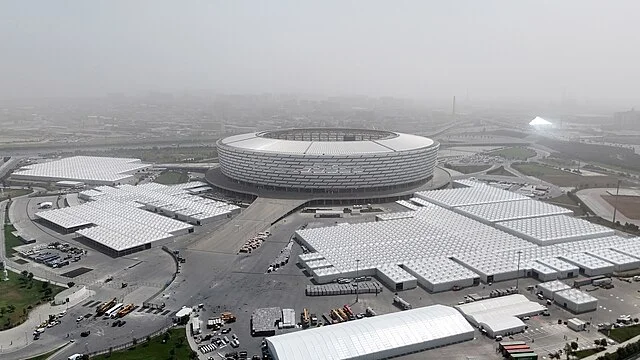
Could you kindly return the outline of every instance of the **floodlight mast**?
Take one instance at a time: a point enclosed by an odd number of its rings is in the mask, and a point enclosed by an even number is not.
[[[359,302],[359,283],[358,279],[359,261],[361,260],[357,259],[356,260],[356,275],[355,279],[356,285],[356,298],[355,303]]]
[[[519,279],[520,275],[519,273],[520,267],[520,263],[521,255],[522,251],[520,250],[516,253],[518,253],[517,272],[516,283],[516,291],[519,292]]]

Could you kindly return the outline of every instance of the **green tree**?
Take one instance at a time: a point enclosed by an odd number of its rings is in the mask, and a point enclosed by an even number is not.
[[[7,310],[7,308],[3,306],[1,307],[0,308],[0,317],[3,317]]]
[[[571,352],[572,348],[570,344],[568,343],[566,343],[564,347],[564,350],[566,358],[568,360],[570,359]]]
[[[43,282],[42,285],[42,289],[45,289],[49,287],[49,283],[47,282]]]
[[[34,274],[31,272],[29,272],[27,276],[28,280],[31,281],[33,280]]]
[[[578,343],[574,341],[570,344],[572,350],[575,351],[578,349]]]

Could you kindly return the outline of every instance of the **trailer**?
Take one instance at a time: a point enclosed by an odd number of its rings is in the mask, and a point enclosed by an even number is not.
[[[122,303],[117,303],[117,304],[108,310],[106,311],[105,316],[108,316],[109,318],[113,318],[124,304]]]
[[[399,307],[403,310],[408,310],[412,308],[411,304],[406,301],[397,295],[393,297],[393,304]]]
[[[103,314],[109,309],[113,307],[117,302],[117,299],[114,297],[113,299],[104,303],[98,307],[97,306],[96,312],[98,316],[102,315]]]
[[[499,345],[499,351],[504,353],[505,351],[505,347],[514,346],[525,345],[527,344],[523,341],[507,341],[505,342],[500,342]]]
[[[125,316],[130,313],[134,309],[135,305],[133,304],[129,304],[125,306],[116,313],[117,318],[121,318]]]

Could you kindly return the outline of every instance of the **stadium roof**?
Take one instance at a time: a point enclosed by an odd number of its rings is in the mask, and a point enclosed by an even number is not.
[[[552,125],[552,123],[538,116],[535,117],[537,118],[535,118],[529,122],[529,125],[535,126],[546,125]]]
[[[139,159],[84,156],[76,156],[53,161],[28,165],[14,172],[13,175],[36,178],[96,182],[101,182],[105,183],[116,182],[130,177],[132,173],[150,167],[150,165],[142,163]]]
[[[349,155],[361,153],[385,153],[424,148],[436,144],[433,140],[420,136],[400,133],[386,132],[389,136],[374,140],[344,141],[327,141],[293,140],[266,137],[260,132],[255,133],[231,136],[223,139],[220,142],[225,145],[247,150],[280,153],[285,153],[297,155],[309,154],[320,155]]]
[[[409,348],[413,350],[422,345],[422,349],[445,345],[454,342],[472,339],[474,330],[458,311],[450,307],[439,305],[425,307],[337,324],[269,337],[266,340],[276,360],[330,360],[376,358],[376,354],[383,353],[388,356],[401,355],[401,351],[394,353],[393,349]]]

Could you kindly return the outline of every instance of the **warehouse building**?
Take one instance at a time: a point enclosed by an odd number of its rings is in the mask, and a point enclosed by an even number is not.
[[[482,300],[455,306],[471,324],[485,331],[491,337],[513,334],[523,331],[526,325],[520,318],[526,316],[540,314],[547,308],[535,302],[529,301],[524,295],[516,294],[506,296]]]
[[[640,259],[631,256],[606,248],[589,251],[586,254],[597,258],[612,264],[614,266],[613,270],[618,272],[622,272],[630,270],[640,268]]]
[[[275,360],[311,360],[384,359],[444,346],[474,339],[474,330],[458,311],[450,307],[439,305],[425,307],[337,324],[284,334],[270,337],[266,339],[269,351]]]
[[[597,310],[597,299],[577,289],[568,289],[554,293],[554,302],[574,313],[582,313]]]
[[[572,288],[565,283],[557,280],[554,281],[547,282],[537,285],[539,292],[547,299],[554,299],[554,294],[559,291],[567,290]]]
[[[614,230],[600,225],[594,224],[585,220],[572,217],[565,215],[556,215],[554,216],[548,216],[507,221],[495,223],[498,228],[535,243],[543,246],[567,242],[614,235]]]
[[[437,292],[448,291],[454,289],[459,289],[480,284],[480,277],[475,273],[452,260],[444,258],[430,260],[428,259],[412,260],[404,264],[404,268],[417,279],[418,283],[431,292]]]
[[[541,264],[556,270],[559,272],[557,278],[560,279],[570,278],[578,276],[579,272],[579,268],[572,264],[557,258],[553,257],[549,258],[545,258],[537,259],[536,261]]]
[[[202,183],[195,182],[170,186],[152,183],[138,186],[124,185],[116,187],[103,186],[82,192],[79,197],[89,201],[84,204],[53,210],[39,212],[35,214],[40,221],[62,233],[75,233],[82,236],[84,240],[101,251],[113,256],[120,256],[151,248],[155,243],[177,236],[194,232],[194,226],[184,221],[189,220],[181,217],[179,212],[161,212],[156,209],[179,209],[183,211],[189,209],[199,211],[193,216],[201,216],[201,222],[189,221],[197,225],[205,221],[212,221],[230,216],[240,210],[236,206],[188,194],[190,188],[201,186]],[[149,208],[153,202],[154,211]],[[162,200],[162,205],[158,204]]]
[[[612,234],[613,230],[564,215],[556,215],[556,208],[539,205],[537,201],[500,189],[470,181],[460,181],[458,185],[466,187],[416,193],[411,202],[420,207],[416,210],[376,215],[377,221],[298,230],[295,237],[313,253],[313,258],[301,258],[300,262],[318,283],[330,282],[342,277],[353,277],[357,274],[377,277],[393,290],[411,288],[418,283],[431,292],[445,291],[456,286],[463,287],[480,282],[491,283],[528,276],[544,281],[575,277],[581,272],[586,275],[613,272],[614,264],[584,253],[589,252],[617,261],[615,266],[620,269],[640,266],[634,258],[640,259],[640,238],[623,238]],[[498,221],[514,215],[518,220]],[[617,253],[629,253],[618,257]],[[515,212],[509,216],[509,209]]]
[[[570,254],[561,256],[561,258],[579,267],[579,273],[588,276],[592,276],[609,274],[613,273],[614,269],[614,265],[613,264],[590,255],[583,253],[574,253]]]
[[[135,183],[134,173],[142,171],[151,167],[151,165],[142,163],[140,159],[84,156],[76,156],[53,161],[28,165],[19,169],[11,175],[12,179],[39,182],[52,182],[67,181],[80,182],[91,185],[112,185],[131,184]]]
[[[554,205],[534,200],[523,200],[521,201],[513,201],[465,206],[455,208],[458,212],[480,221],[490,224],[498,222],[522,219],[564,214],[569,215],[573,215],[573,211]]]

